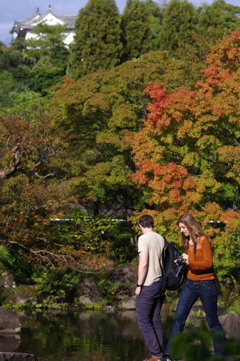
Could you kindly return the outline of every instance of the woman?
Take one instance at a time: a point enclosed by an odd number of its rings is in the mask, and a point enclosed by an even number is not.
[[[176,311],[173,322],[172,330],[170,336],[165,352],[165,358],[168,359],[171,352],[170,351],[171,340],[177,333],[182,332],[188,315],[193,305],[199,297],[205,310],[208,325],[211,331],[217,332],[223,330],[217,315],[217,296],[218,292],[213,267],[211,247],[209,240],[199,224],[190,213],[186,213],[179,218],[177,223],[182,234],[182,240],[185,253],[182,254],[182,257],[188,266],[185,282],[181,292]],[[223,346],[215,342],[213,342],[215,353],[226,356],[227,353]],[[222,339],[226,340],[225,335]]]

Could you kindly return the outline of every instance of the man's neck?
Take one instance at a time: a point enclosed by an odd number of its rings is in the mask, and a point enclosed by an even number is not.
[[[150,233],[148,232],[153,232],[153,228],[149,227],[151,228],[143,228],[143,226],[141,230],[143,234]]]

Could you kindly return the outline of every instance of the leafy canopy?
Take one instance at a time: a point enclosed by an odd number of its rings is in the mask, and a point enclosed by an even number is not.
[[[216,229],[210,229],[208,234],[217,236],[218,244],[215,256],[219,259],[225,259],[222,247],[234,221],[239,228],[240,217],[239,213],[240,161],[239,129],[240,117],[239,89],[240,73],[239,63],[240,43],[240,33],[234,31],[231,36],[224,39],[212,48],[207,60],[207,68],[202,71],[202,79],[196,83],[196,91],[190,91],[186,88],[177,88],[170,91],[162,84],[149,84],[146,91],[154,102],[148,106],[149,114],[142,129],[134,135],[130,143],[133,149],[134,157],[138,169],[131,177],[139,184],[144,185],[148,203],[154,210],[162,231],[166,231],[169,226],[169,233],[174,241],[176,229],[175,221],[181,213],[192,212],[208,228],[210,221],[220,221],[227,223],[226,232],[222,237]],[[233,260],[237,261],[232,252],[227,259],[234,264]],[[223,268],[224,262],[220,261],[217,266]]]

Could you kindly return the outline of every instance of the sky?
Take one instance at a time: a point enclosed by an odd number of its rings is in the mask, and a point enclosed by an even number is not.
[[[19,21],[24,19],[36,12],[37,8],[39,8],[41,14],[45,13],[48,9],[50,4],[52,9],[53,14],[60,15],[78,14],[79,10],[87,4],[87,0],[72,0],[68,1],[64,0],[1,0],[0,9],[0,41],[7,45],[10,45],[12,35],[9,33],[14,25],[14,20]],[[121,15],[126,4],[126,0],[115,0],[118,8]],[[214,0],[191,0],[192,4],[198,7],[204,2],[210,5]],[[240,0],[225,0],[225,2],[234,5],[240,6]],[[154,0],[161,5],[163,6],[164,0]]]

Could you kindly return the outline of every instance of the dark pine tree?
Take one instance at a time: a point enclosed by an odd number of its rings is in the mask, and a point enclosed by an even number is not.
[[[207,40],[210,46],[214,44],[216,40],[219,40],[228,35],[234,30],[239,31],[240,20],[239,17],[239,8],[240,7],[228,4],[223,0],[215,0],[211,5],[205,4],[198,8],[198,24],[197,29],[200,34]]]
[[[125,7],[122,17],[123,42],[124,46],[123,62],[135,58],[139,58],[143,54],[147,53],[152,50],[153,44],[153,32],[151,28],[150,22],[151,18],[151,14],[149,6],[145,2],[138,0],[128,0]]]
[[[152,30],[153,36],[153,45],[152,50],[159,50],[159,35],[161,27],[163,14],[162,13],[162,9],[161,9],[159,4],[156,2],[152,0],[145,0],[145,3],[148,7],[150,11],[150,20],[149,24]]]
[[[122,53],[122,49],[120,19],[118,9],[114,0],[89,0],[85,7],[80,10],[76,23],[76,32],[74,44],[71,45],[70,49],[72,53],[69,64],[70,73],[76,78],[80,78],[88,73],[93,72],[99,69],[109,69],[113,66],[120,64]]]
[[[185,48],[190,45],[194,44],[195,38],[194,38],[196,23],[196,10],[193,5],[186,0],[171,0],[166,6],[163,12],[163,22],[160,34],[159,41],[159,46],[161,50],[167,50],[171,56],[180,48]]]

